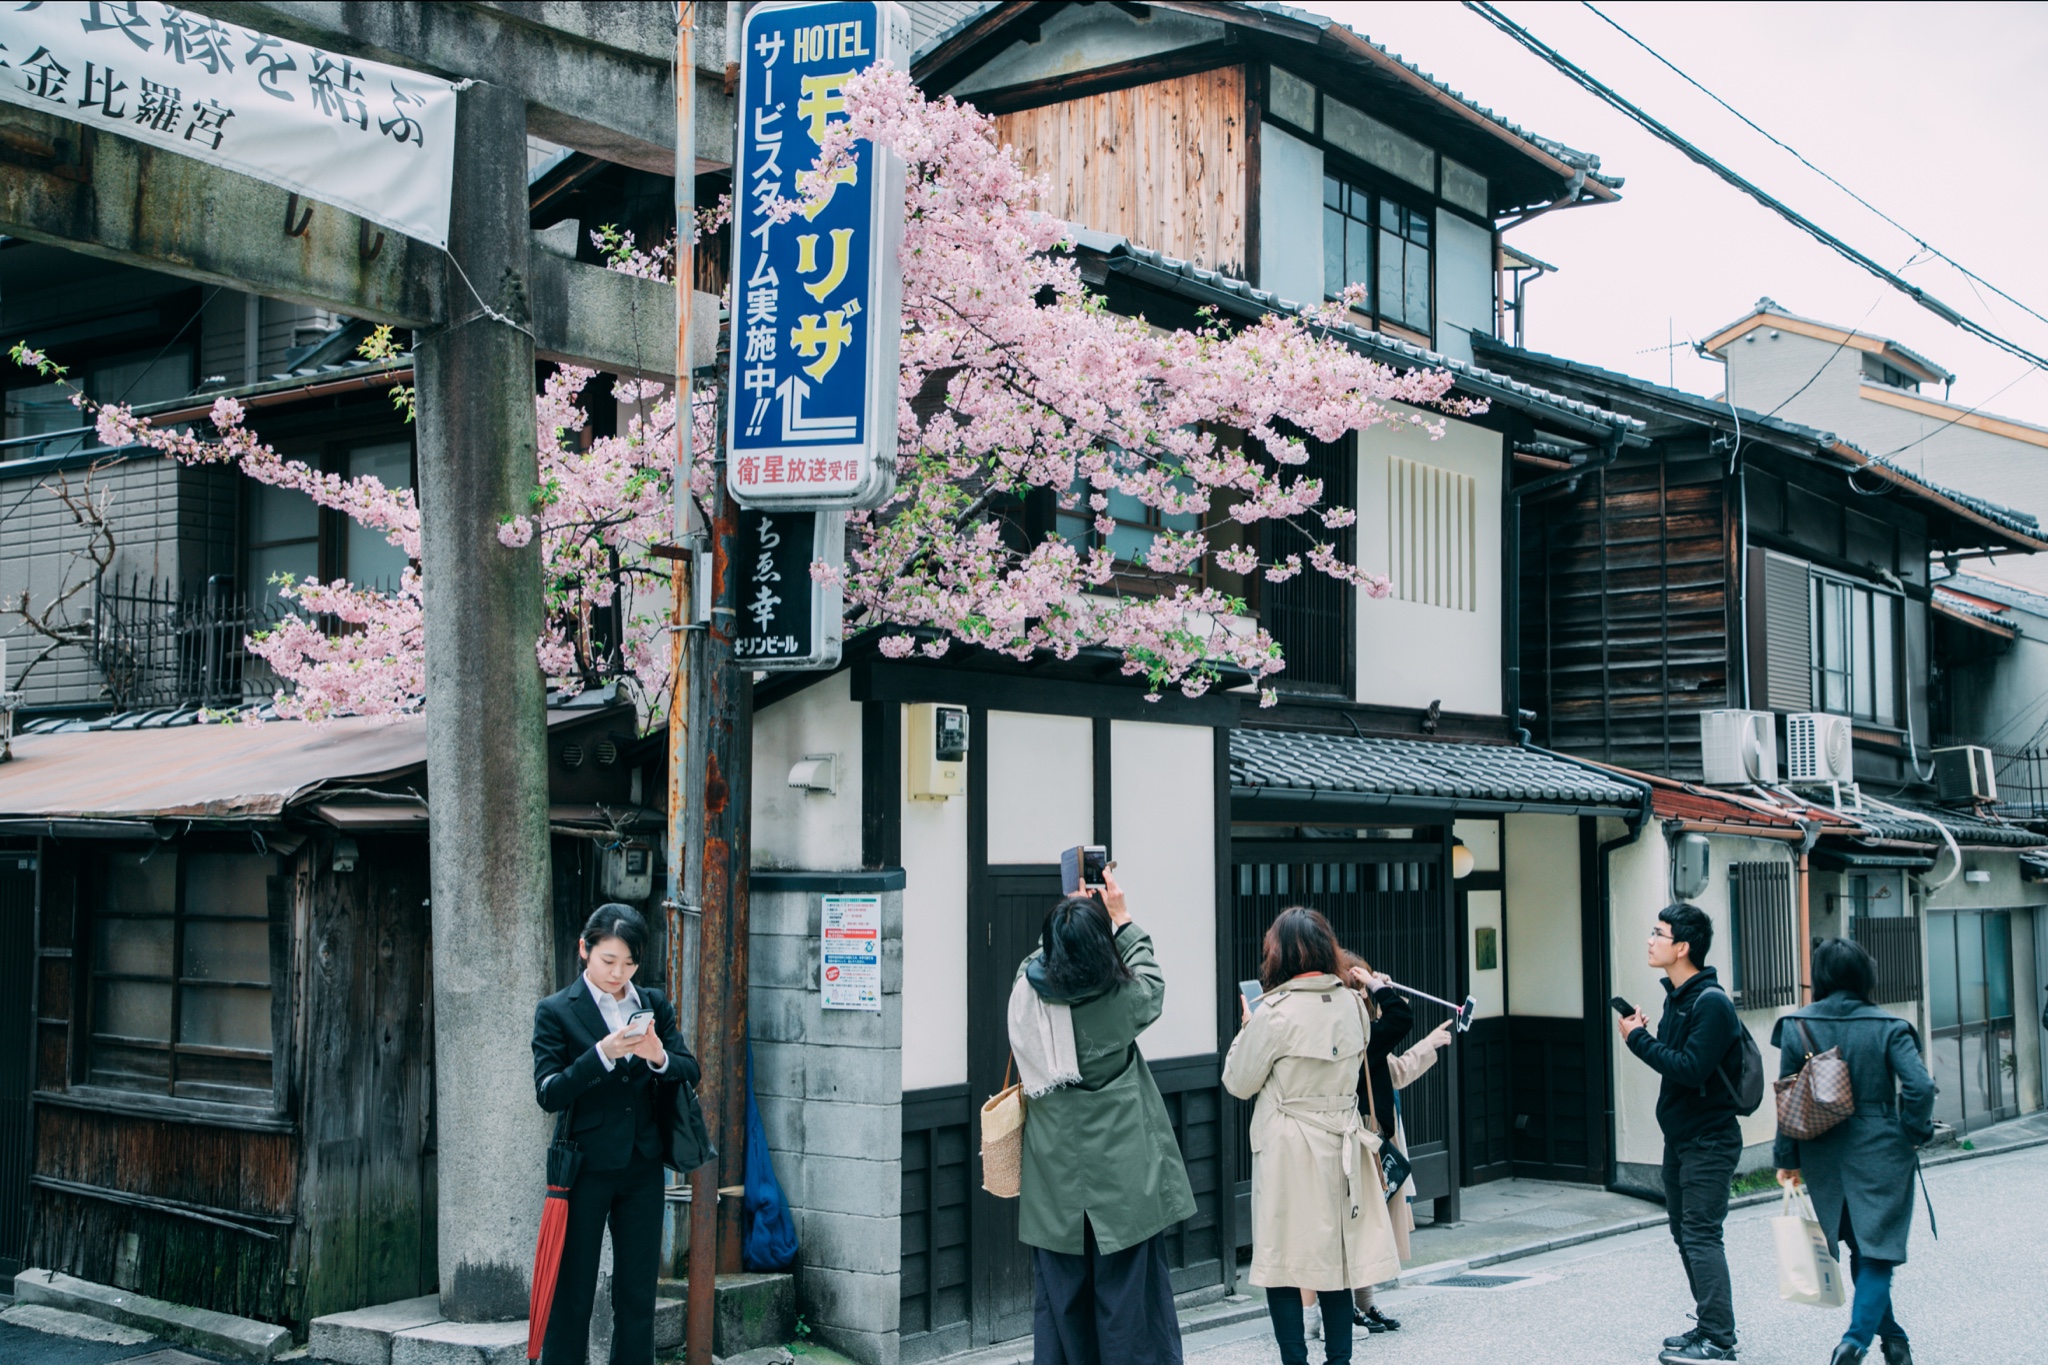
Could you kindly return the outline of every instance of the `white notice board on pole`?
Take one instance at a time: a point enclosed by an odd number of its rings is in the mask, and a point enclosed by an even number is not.
[[[820,977],[823,1009],[881,1012],[881,952],[881,896],[828,894],[822,897]]]

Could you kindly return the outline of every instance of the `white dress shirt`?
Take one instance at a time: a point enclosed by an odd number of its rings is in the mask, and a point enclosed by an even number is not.
[[[609,1032],[617,1032],[627,1024],[632,1014],[643,1007],[639,993],[629,981],[626,985],[624,999],[616,998],[598,987],[585,975],[583,979],[595,1002]],[[615,1060],[605,1055],[600,1044],[596,1049],[602,1065],[608,1073],[616,1066]],[[666,1055],[661,1066],[650,1068],[654,1075],[665,1074],[668,1064]],[[634,1060],[630,1053],[624,1060]],[[649,1028],[654,1025],[650,1019]]]

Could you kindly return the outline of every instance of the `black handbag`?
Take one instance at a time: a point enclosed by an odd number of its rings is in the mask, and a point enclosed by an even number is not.
[[[680,1080],[667,1088],[670,1097],[666,1106],[668,1134],[666,1164],[680,1174],[687,1174],[717,1157],[718,1153],[710,1138],[702,1109],[693,1087],[687,1080]]]

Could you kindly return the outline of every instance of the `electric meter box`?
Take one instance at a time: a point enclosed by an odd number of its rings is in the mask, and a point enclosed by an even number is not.
[[[966,706],[924,703],[907,706],[908,738],[908,788],[912,800],[941,800],[964,795],[969,744],[969,720]]]

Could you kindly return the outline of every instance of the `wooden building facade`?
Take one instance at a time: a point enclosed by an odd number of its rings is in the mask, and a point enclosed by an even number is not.
[[[314,1316],[434,1293],[437,1279],[432,971],[421,721],[113,729],[76,723],[21,735],[0,778],[0,932],[7,936],[4,1031],[33,1036],[32,1064],[19,1072],[0,1064],[0,1114],[21,1116],[26,1143],[0,1142],[0,1269],[43,1268],[189,1305],[291,1326],[299,1337]],[[567,981],[583,916],[601,899],[635,900],[650,910],[661,818],[636,807],[638,750],[631,707],[595,705],[550,712],[556,957]],[[665,953],[655,951],[642,976],[658,982]]]

